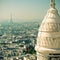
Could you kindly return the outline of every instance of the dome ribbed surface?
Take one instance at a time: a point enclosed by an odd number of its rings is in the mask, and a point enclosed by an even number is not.
[[[50,8],[47,13],[41,24],[41,26],[40,26],[37,40],[38,42],[36,43],[38,43],[40,47],[53,48],[60,48],[60,17],[56,8]]]

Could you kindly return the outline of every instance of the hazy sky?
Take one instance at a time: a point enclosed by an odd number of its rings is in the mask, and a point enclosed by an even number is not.
[[[49,7],[50,1],[51,0],[0,0],[0,20],[3,19],[10,19],[10,15],[12,14],[13,19],[42,19],[46,13]],[[56,0],[56,7],[58,10],[60,14],[60,0]]]

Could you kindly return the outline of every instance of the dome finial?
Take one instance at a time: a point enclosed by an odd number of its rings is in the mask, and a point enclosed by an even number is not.
[[[51,1],[50,4],[51,8],[55,8],[55,0],[49,0]]]

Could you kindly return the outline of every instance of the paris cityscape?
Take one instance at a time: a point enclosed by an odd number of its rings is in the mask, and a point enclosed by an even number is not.
[[[60,0],[0,0],[0,60],[60,60],[60,7],[59,3],[60,5]]]
[[[8,23],[4,23],[0,24],[0,59],[3,60],[26,60],[24,59],[36,60],[36,52],[34,47],[35,47],[37,35],[38,30],[40,23],[41,22],[36,21],[38,22],[32,21],[34,22],[29,22],[15,23],[13,22],[12,17]]]
[[[40,0],[36,1],[38,0],[0,0],[0,60],[37,60],[37,58],[35,49],[36,41],[38,33],[38,29],[40,25],[40,14],[38,11],[38,14],[36,10],[40,10],[40,8],[36,6],[39,6],[38,4],[40,4],[39,1]],[[37,1],[37,5],[36,4]]]

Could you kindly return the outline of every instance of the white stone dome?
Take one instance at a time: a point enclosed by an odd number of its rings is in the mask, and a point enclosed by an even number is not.
[[[50,9],[48,11],[45,17],[42,22],[40,28],[39,28],[38,37],[37,37],[37,45],[35,46],[35,49],[37,51],[37,60],[57,60],[60,59],[60,58],[59,58],[60,57],[60,17],[56,8],[55,8],[55,0],[50,0],[51,2],[50,2]],[[59,57],[57,57],[59,55]],[[56,57],[57,57],[57,58]]]
[[[51,6],[47,13],[45,17],[42,22],[41,26],[40,26],[37,40],[37,44],[41,47],[50,48],[60,48],[60,17],[56,8],[52,7]]]
[[[50,8],[47,13],[42,23],[46,23],[44,22],[48,23],[52,22],[55,23],[59,23],[60,21],[60,17],[56,8]]]

